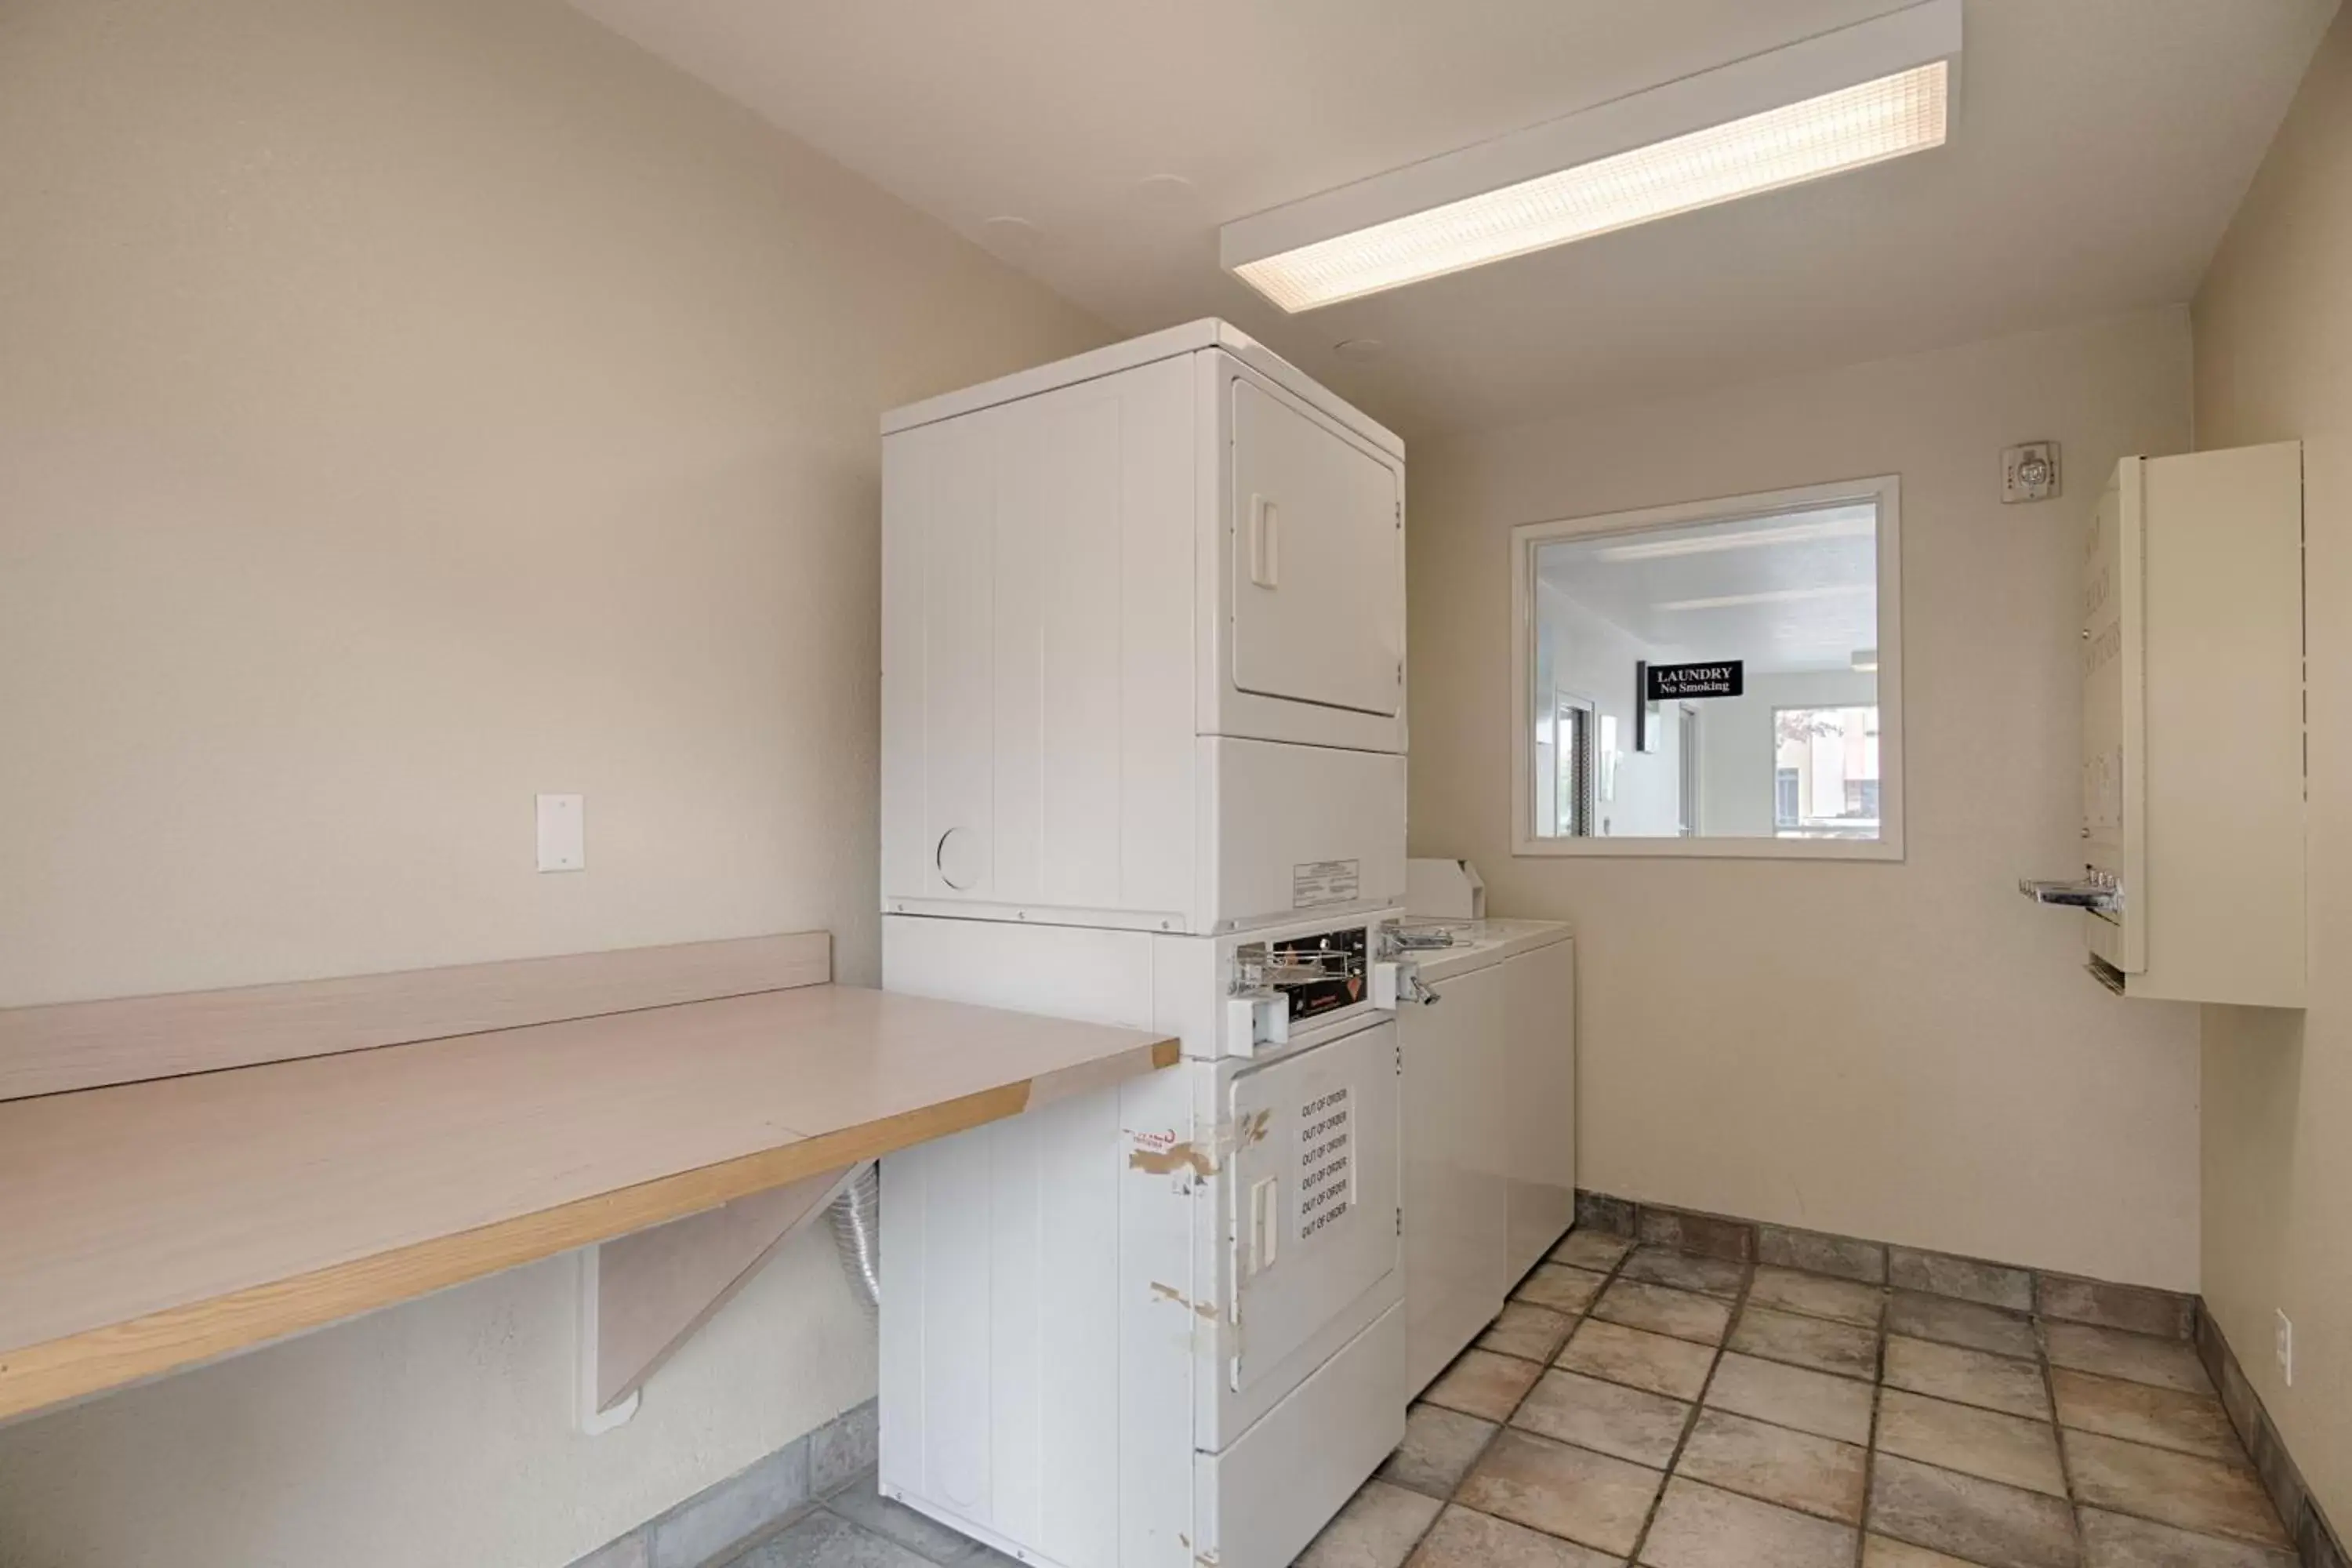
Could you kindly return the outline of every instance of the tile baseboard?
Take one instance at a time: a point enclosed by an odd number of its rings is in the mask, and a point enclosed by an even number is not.
[[[1580,1189],[1577,1205],[1578,1224],[1640,1240],[1732,1259],[1780,1266],[1873,1284],[1958,1299],[2018,1313],[2182,1340],[2194,1337],[2200,1316],[2196,1297],[2148,1287],[2120,1284],[1889,1243],[1652,1204]]]
[[[868,1400],[574,1561],[571,1568],[696,1568],[793,1521],[877,1461],[878,1422],[877,1402]]]
[[[2269,1413],[2245,1375],[2236,1355],[2210,1312],[2199,1312],[2194,1337],[2199,1355],[2220,1394],[2226,1413],[2298,1551],[2305,1568],[2352,1568],[2352,1557],[2308,1489]]]

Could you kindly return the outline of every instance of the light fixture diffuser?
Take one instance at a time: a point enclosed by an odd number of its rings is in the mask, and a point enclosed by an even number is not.
[[[1309,310],[1853,169],[1943,144],[1947,122],[1947,63],[1937,62],[1239,265],[1233,270],[1288,312]]]
[[[1220,262],[1288,312],[1309,310],[1937,147],[1946,140],[1961,44],[1962,0],[1918,0],[1899,9],[1619,98],[1522,130],[1227,223],[1220,232]]]

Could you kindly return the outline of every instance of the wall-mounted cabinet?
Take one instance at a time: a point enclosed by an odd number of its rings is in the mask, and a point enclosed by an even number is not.
[[[2121,462],[2101,498],[2084,543],[2082,605],[2084,878],[2074,882],[2026,884],[2044,902],[2080,904],[2092,973],[2125,996],[2289,1007],[2303,1006],[2305,994],[2305,686],[2301,447],[2288,443]]]

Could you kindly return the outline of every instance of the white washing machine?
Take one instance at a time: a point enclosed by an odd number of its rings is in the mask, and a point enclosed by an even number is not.
[[[1058,1568],[1284,1568],[1402,1438],[1406,1408],[1397,1024],[1370,997],[1385,913],[1210,938],[1031,928],[916,916],[885,920],[885,974],[891,988],[984,1004],[1007,1004],[1179,1034],[1186,1055],[1180,1067],[893,1155],[883,1165],[881,1484],[885,1492],[1004,1552]]]

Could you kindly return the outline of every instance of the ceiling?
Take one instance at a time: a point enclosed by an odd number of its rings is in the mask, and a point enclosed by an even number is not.
[[[827,5],[762,0],[573,0],[580,7],[970,237],[1127,332],[1222,314],[1408,435],[1515,423],[1581,407],[1901,353],[2188,299],[2266,145],[2337,0],[1969,0],[1952,139],[1942,150],[1290,318],[1217,267],[1219,224],[1896,7],[1895,0],[1492,0],[1460,7],[1413,0],[874,0]],[[1333,346],[1366,338],[1383,345],[1370,360],[1343,359]]]
[[[1741,520],[1551,542],[1538,548],[1536,569],[1544,584],[1647,647],[1653,660],[1743,660],[1751,674],[1853,669],[1853,655],[1877,645],[1875,508],[1864,501]]]

